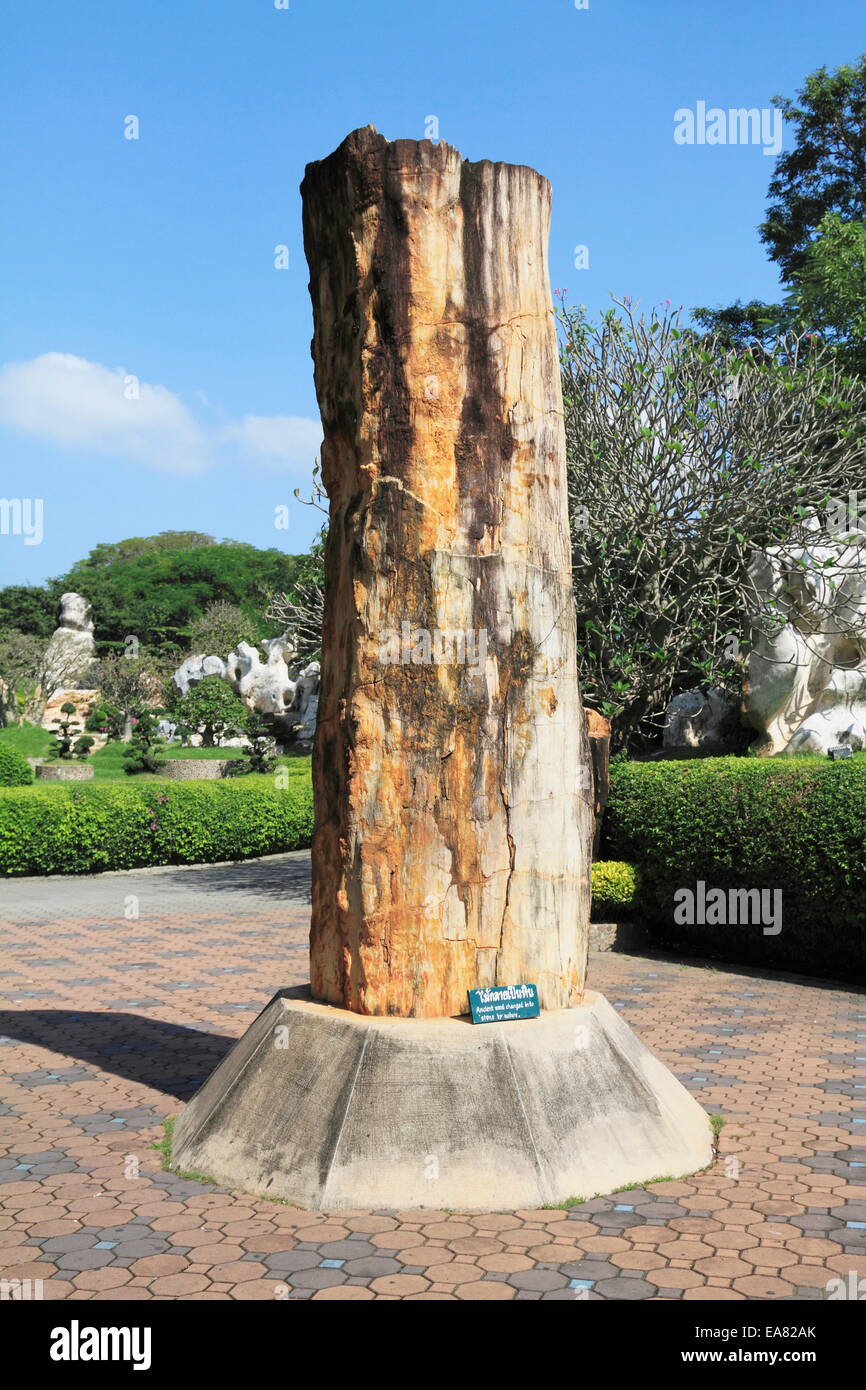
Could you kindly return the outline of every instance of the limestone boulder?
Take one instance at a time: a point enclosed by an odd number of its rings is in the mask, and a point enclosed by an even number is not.
[[[267,659],[263,662],[257,649],[247,642],[241,642],[235,650],[229,654],[226,664],[226,677],[248,709],[271,715],[285,715],[295,698],[296,683],[291,679],[284,654],[284,645],[280,640],[269,645]]]
[[[215,675],[225,678],[227,671],[226,663],[216,655],[195,654],[185,659],[173,674],[173,681],[181,695],[185,695],[206,676]]]

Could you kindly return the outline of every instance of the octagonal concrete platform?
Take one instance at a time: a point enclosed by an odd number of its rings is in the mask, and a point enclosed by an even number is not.
[[[215,1181],[310,1208],[335,1210],[428,1207],[491,1210],[535,1208],[662,1177],[680,1177],[711,1162],[711,1134],[707,1114],[598,993],[588,993],[580,1007],[522,1021],[477,1026],[464,1019],[421,1020],[362,1016],[311,1000],[305,988],[278,992],[181,1114],[175,1129],[171,1167],[205,1174]]]

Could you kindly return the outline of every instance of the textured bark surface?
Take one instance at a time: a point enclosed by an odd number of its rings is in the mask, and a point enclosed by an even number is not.
[[[321,474],[331,502],[321,697],[314,757],[315,802],[311,976],[313,995],[362,1013],[432,1017],[466,1013],[469,987],[533,981],[547,1010],[578,1004],[583,990],[588,933],[592,782],[576,672],[560,380],[546,253],[550,207],[550,185],[529,167],[467,162],[445,143],[387,141],[370,127],[354,132],[331,157],[308,167],[303,185],[305,246],[311,273],[316,384],[324,431]]]

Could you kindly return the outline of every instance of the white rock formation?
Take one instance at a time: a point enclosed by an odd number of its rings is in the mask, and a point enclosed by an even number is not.
[[[247,708],[264,714],[283,715],[287,713],[295,696],[296,684],[290,677],[287,665],[284,659],[282,643],[278,640],[269,645],[267,660],[262,662],[259,652],[251,644],[242,641],[234,651],[229,654],[226,665],[226,677]]]
[[[44,691],[49,695],[61,688],[87,688],[87,683],[95,658],[94,626],[90,616],[90,604],[82,595],[72,592],[62,594],[59,626],[52,636],[45,653],[42,683]]]
[[[762,753],[826,753],[833,745],[848,744],[855,750],[866,748],[866,531],[855,529],[830,536],[813,520],[799,546],[777,547],[754,559],[750,572],[758,598],[752,619],[752,638],[744,718],[761,735],[755,750]]]
[[[722,689],[713,687],[706,692],[699,690],[686,691],[674,697],[667,706],[662,746],[667,750],[684,749],[709,750],[723,748],[729,742],[732,729],[735,725],[739,702]]]
[[[182,695],[186,695],[192,687],[208,675],[216,675],[225,678],[226,674],[226,664],[220,657],[203,655],[189,656],[173,674],[173,680]]]
[[[267,655],[264,661],[255,646],[242,640],[224,661],[216,656],[195,655],[188,658],[174,672],[173,681],[183,695],[207,675],[217,675],[226,680],[248,709],[274,716],[281,731],[288,740],[294,732],[302,745],[312,744],[316,725],[320,671],[319,662],[312,662],[302,670],[297,680],[291,677],[288,664],[296,650],[286,634],[262,643]]]
[[[320,672],[320,662],[314,661],[304,668],[299,678],[292,707],[290,714],[294,713],[297,727],[296,733],[298,742],[305,746],[311,746],[315,735],[319,698]]]

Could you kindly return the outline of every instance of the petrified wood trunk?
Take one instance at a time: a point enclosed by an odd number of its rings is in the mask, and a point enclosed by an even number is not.
[[[311,273],[316,384],[324,429],[322,477],[330,502],[321,698],[314,756],[315,805],[311,969],[312,995],[361,1013],[433,1017],[467,1013],[469,987],[534,981],[547,1010],[578,1004],[583,990],[587,943],[592,796],[587,738],[577,684],[560,379],[546,255],[550,202],[549,183],[528,167],[466,162],[447,144],[385,140],[370,127],[354,132],[331,157],[308,167],[303,185],[305,246]]]

